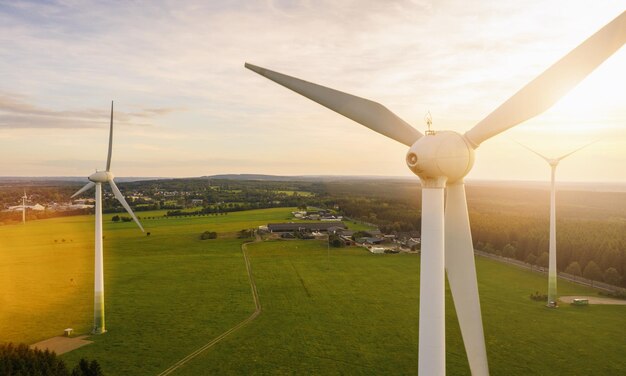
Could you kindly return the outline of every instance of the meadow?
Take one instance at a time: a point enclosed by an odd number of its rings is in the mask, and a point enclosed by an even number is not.
[[[329,257],[325,241],[290,241],[257,242],[247,246],[263,312],[250,323],[173,373],[183,375],[216,374],[413,374],[417,368],[419,257],[411,254],[375,255],[358,248],[331,249]],[[147,219],[142,222],[151,235],[142,234],[133,223],[113,223],[105,214],[105,286],[108,333],[88,338],[96,342],[62,356],[72,366],[81,356],[98,360],[108,375],[155,375],[246,318],[255,310],[239,240],[234,237],[237,231],[287,219],[291,208],[236,212],[218,216]],[[622,374],[626,368],[625,350],[626,306],[561,307],[553,311],[528,298],[532,292],[545,290],[545,277],[477,257],[478,276],[488,353],[492,375],[567,374]],[[0,226],[0,342],[7,341],[32,343],[61,334],[65,327],[72,327],[79,333],[88,333],[92,324],[93,244],[93,215],[35,221],[22,225]],[[447,297],[447,368],[450,375],[469,374],[450,293]],[[596,294],[594,290],[560,281],[559,294]],[[219,232],[218,240],[199,240],[200,233],[207,230]],[[143,218],[157,213],[141,212]]]

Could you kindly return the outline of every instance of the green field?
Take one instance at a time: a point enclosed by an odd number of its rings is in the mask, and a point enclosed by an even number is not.
[[[278,194],[282,194],[290,196],[297,195],[301,197],[310,197],[314,196],[314,193],[306,191],[292,190],[275,190],[274,193]]]
[[[417,368],[419,257],[412,255],[373,255],[361,249],[331,249],[329,258],[325,241],[278,241],[249,244],[248,251],[263,311],[258,318],[173,373],[183,375],[226,374],[414,374]],[[232,213],[222,216],[147,219],[143,222],[150,236],[143,235],[133,223],[112,223],[105,214],[105,286],[108,333],[90,337],[95,343],[62,356],[72,366],[80,357],[97,358],[108,375],[155,375],[246,318],[255,310],[241,249],[242,240],[232,238],[237,231],[267,223],[285,221],[293,209],[285,208]],[[545,277],[478,257],[477,263],[488,355],[492,375],[567,374],[623,374],[626,367],[624,334],[626,325],[626,306],[561,307],[553,311],[527,297],[532,292],[545,290]],[[92,325],[93,247],[93,216],[85,216],[36,221],[22,225],[0,226],[0,341],[20,341],[31,343],[60,334],[67,326],[86,334]],[[452,302],[447,294],[447,366],[449,375],[469,374]],[[560,281],[559,294],[596,294],[590,289]],[[207,229],[221,234],[218,240],[199,241],[199,234]],[[155,215],[144,211],[142,218]]]

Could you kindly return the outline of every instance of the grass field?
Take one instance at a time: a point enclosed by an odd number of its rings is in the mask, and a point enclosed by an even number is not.
[[[414,255],[374,255],[359,249],[332,249],[328,258],[325,241],[280,241],[249,244],[248,251],[263,310],[257,319],[174,373],[182,375],[226,374],[414,374],[417,366],[419,258]],[[62,356],[71,365],[82,357],[97,358],[108,375],[155,375],[250,315],[254,308],[240,246],[242,241],[222,236],[272,221],[286,221],[292,209],[269,209],[214,216],[144,220],[149,237],[138,231],[133,223],[112,223],[105,214],[105,284],[108,334],[90,337],[95,343]],[[626,306],[561,307],[553,311],[527,297],[533,291],[545,291],[545,277],[480,258],[477,263],[490,369],[492,375],[567,374],[623,374],[626,367],[624,334],[626,330]],[[83,216],[31,222],[26,225],[0,226],[0,341],[34,342],[60,334],[66,326],[87,333],[92,323],[93,249],[93,217]],[[447,294],[447,366],[449,375],[469,374],[452,302]],[[560,281],[559,294],[596,294],[590,289]],[[199,234],[206,230],[217,231],[223,238],[211,241],[199,241]],[[144,211],[142,217],[154,215]]]
[[[419,258],[412,255],[373,255],[357,249],[333,251],[329,260],[324,245],[313,242],[283,243],[252,244],[248,246],[263,310],[256,322],[226,340],[217,348],[204,354],[181,371],[180,375],[273,373],[284,374],[414,374],[417,368],[418,280]],[[487,344],[492,375],[621,374],[626,368],[623,352],[626,348],[623,338],[626,321],[626,307],[610,306],[571,307],[563,306],[557,310],[550,310],[528,298],[529,293],[546,288],[544,277],[480,258],[477,262]],[[448,293],[447,306],[447,369],[449,375],[470,375],[452,302]],[[595,294],[591,290],[564,282],[559,285],[562,294]]]
[[[286,190],[275,190],[274,193],[279,194],[284,194],[290,196],[296,195],[303,197],[310,197],[314,196],[314,193],[306,191]]]

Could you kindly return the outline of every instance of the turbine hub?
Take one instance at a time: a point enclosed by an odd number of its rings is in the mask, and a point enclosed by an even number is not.
[[[434,182],[433,184],[437,186],[447,183],[452,183],[461,179],[468,174],[472,167],[474,162],[474,150],[464,136],[456,132],[450,131],[441,131],[427,134],[416,141],[409,150],[406,157],[406,161],[409,168],[424,182]]]
[[[88,181],[89,180],[95,183],[105,183],[111,181],[114,177],[112,173],[108,171],[98,171],[88,177]]]

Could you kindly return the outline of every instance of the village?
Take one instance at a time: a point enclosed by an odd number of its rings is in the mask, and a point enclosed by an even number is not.
[[[418,252],[420,248],[420,235],[418,231],[398,232],[391,234],[383,234],[375,224],[363,222],[352,218],[347,218],[339,214],[336,207],[329,209],[310,207],[305,210],[292,211],[292,221],[284,223],[271,223],[258,227],[258,233],[273,239],[327,239],[329,247],[363,247],[375,254],[407,252]],[[62,202],[52,201],[46,202],[45,198],[36,194],[29,196],[24,192],[20,205],[5,205],[1,212],[8,213],[21,213],[24,221],[29,212],[52,214],[56,211],[60,216],[64,212],[88,212],[94,209],[95,203],[93,198],[68,199]],[[193,192],[158,190],[150,193],[139,191],[129,192],[127,198],[137,210],[139,206],[154,203],[160,203],[162,207],[181,207],[185,206],[196,207],[208,204],[205,199],[196,198]],[[115,199],[111,192],[103,192],[105,207],[108,198],[110,203]],[[347,226],[345,222],[359,223],[363,229],[355,230],[353,226]],[[220,202],[213,205],[224,204]]]
[[[283,223],[270,223],[258,228],[259,233],[271,239],[299,239],[303,240],[312,239],[326,239],[329,247],[334,247],[338,248],[354,246],[365,248],[374,254],[390,254],[403,252],[412,253],[419,252],[421,241],[418,231],[393,234],[384,234],[377,228],[369,223],[367,230],[352,230],[344,223],[344,219],[354,222],[341,216],[336,216],[329,210],[319,209],[313,209],[306,211],[292,211],[294,221]]]

